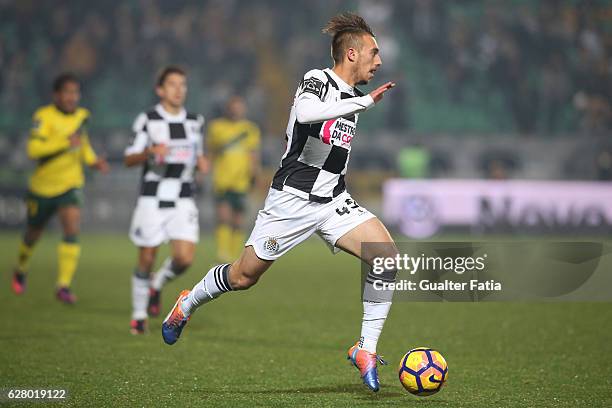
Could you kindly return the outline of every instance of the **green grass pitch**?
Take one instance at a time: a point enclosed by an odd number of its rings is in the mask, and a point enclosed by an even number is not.
[[[123,235],[84,235],[81,240],[83,252],[74,287],[80,301],[73,307],[61,305],[54,298],[57,234],[47,234],[34,252],[26,295],[17,298],[10,290],[10,270],[14,260],[18,234],[0,233],[0,267],[3,271],[0,289],[0,388],[65,388],[70,392],[66,402],[37,405],[141,407],[279,406],[355,407],[360,406],[424,407],[612,407],[612,303],[395,303],[379,343],[379,351],[391,364],[380,369],[382,388],[378,394],[372,394],[362,385],[357,372],[345,359],[346,350],[359,336],[361,315],[359,262],[345,254],[332,256],[319,239],[310,240],[278,261],[251,291],[229,294],[197,311],[176,346],[165,346],[160,335],[161,317],[150,321],[151,334],[135,338],[129,334],[131,274],[137,251]],[[397,363],[407,349],[425,345],[439,350],[449,362],[449,377],[446,387],[435,396],[420,399],[405,392],[397,379]],[[167,286],[162,299],[165,312],[180,289],[189,288],[201,278],[211,264],[212,244],[208,239],[198,245],[197,261],[185,276]]]

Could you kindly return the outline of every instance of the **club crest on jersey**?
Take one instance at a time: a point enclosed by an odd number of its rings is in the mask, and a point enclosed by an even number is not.
[[[268,252],[269,253],[275,253],[279,251],[280,247],[278,240],[274,237],[268,237],[266,241],[264,242],[263,246],[264,250]]]
[[[355,130],[356,130],[354,122],[342,118],[338,118],[324,122],[321,131],[321,140],[326,144],[335,145],[349,149],[351,142],[355,135]]]

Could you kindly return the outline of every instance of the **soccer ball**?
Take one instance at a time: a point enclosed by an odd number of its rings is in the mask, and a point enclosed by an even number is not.
[[[448,367],[444,358],[439,352],[429,348],[420,347],[411,350],[403,356],[400,362],[398,372],[400,382],[407,391],[418,396],[428,396],[437,393],[445,382],[448,375]]]

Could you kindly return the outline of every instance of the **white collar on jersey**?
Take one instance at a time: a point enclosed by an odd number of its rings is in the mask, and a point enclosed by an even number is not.
[[[340,89],[346,91],[353,92],[354,88],[349,85],[343,80],[330,68],[325,68],[324,71],[326,71],[336,82],[340,88],[344,88],[345,89]]]
[[[183,107],[181,110],[178,114],[172,114],[166,111],[161,104],[157,104],[155,107],[156,111],[159,113],[162,118],[170,122],[181,122],[185,120],[186,118],[186,111]]]

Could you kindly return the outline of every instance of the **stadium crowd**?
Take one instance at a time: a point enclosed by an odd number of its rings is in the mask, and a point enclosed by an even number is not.
[[[63,0],[47,2],[3,0],[0,6],[0,126],[5,129],[24,129],[34,108],[47,98],[50,79],[61,70],[71,70],[81,77],[85,85],[85,102],[95,113],[94,127],[122,127],[131,121],[138,107],[152,100],[151,83],[157,68],[171,61],[183,64],[189,69],[191,87],[199,90],[189,99],[194,108],[210,114],[235,90],[246,95],[254,116],[269,134],[283,131],[287,103],[304,68],[330,65],[327,57],[318,52],[327,39],[313,34],[312,25],[321,26],[335,9],[354,9],[368,17],[377,31],[388,75],[406,79],[384,116],[375,117],[378,126],[437,132],[442,120],[429,120],[417,107],[426,100],[425,110],[447,105],[450,119],[454,108],[462,114],[499,108],[484,118],[484,125],[467,121],[452,124],[451,130],[462,133],[483,131],[531,133],[561,133],[569,131],[604,132],[611,128],[612,114],[612,40],[612,5],[603,1],[563,1],[541,0],[517,5],[510,2],[449,3],[434,0],[365,2],[336,0],[323,2],[264,0],[256,2],[222,1],[194,1],[164,2],[157,0],[112,1],[86,3]],[[430,75],[442,92],[421,85],[424,75]],[[423,69],[413,69],[416,59]]]

